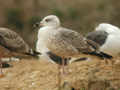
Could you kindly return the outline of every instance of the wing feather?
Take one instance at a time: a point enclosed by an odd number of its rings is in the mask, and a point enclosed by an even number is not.
[[[47,41],[48,45],[47,43],[48,46],[47,47],[51,50],[57,55],[61,55],[62,56],[66,55],[69,56],[81,53],[86,53],[95,51],[94,50],[94,48],[89,45],[86,40],[80,33],[64,28],[60,28],[57,30],[55,30],[56,32],[50,36],[48,42]]]
[[[10,50],[18,52],[24,52],[28,51],[29,46],[28,46],[26,42],[25,44],[25,41],[15,32],[6,28],[0,28],[0,44]]]

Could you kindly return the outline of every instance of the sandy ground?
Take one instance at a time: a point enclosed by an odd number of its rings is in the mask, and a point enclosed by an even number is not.
[[[32,60],[26,59],[24,59],[18,62],[9,62],[14,66],[6,69],[3,69],[5,76],[1,78],[0,79],[0,90],[58,90],[57,84],[58,80],[58,71],[57,64],[54,64],[45,60],[40,60],[30,59]],[[71,71],[65,78],[70,84],[72,86],[76,89],[74,90],[120,90],[120,65],[119,58],[113,60],[116,61],[112,66],[111,62],[110,61],[107,65],[104,60],[95,59],[90,61],[87,61],[75,62],[69,65],[69,68]]]

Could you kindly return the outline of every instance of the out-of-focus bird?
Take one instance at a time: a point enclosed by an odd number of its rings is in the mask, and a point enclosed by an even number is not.
[[[117,27],[113,25],[106,23],[101,23],[103,24],[99,24],[95,29],[95,31],[91,32],[86,35],[87,39],[92,40],[99,44],[100,45],[100,49],[99,50],[107,54],[111,55],[111,58],[113,56],[114,57],[120,55],[120,29]]]
[[[1,77],[3,75],[2,70],[2,63],[1,59],[5,57],[13,57],[20,54],[23,55],[30,55],[35,56],[33,55],[39,54],[35,51],[31,49],[33,48],[30,48],[28,44],[21,38],[23,37],[21,37],[15,32],[7,28],[0,28],[0,66],[1,70],[0,68],[1,72],[0,70],[1,75],[0,73]]]

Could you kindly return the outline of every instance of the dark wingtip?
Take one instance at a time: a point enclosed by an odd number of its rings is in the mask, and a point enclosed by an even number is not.
[[[90,53],[85,53],[88,54],[98,56],[99,58],[103,59],[107,58],[105,59],[112,59],[113,57],[112,56],[107,54],[103,52],[88,52]]]
[[[60,65],[62,65],[62,58],[59,56],[58,56],[51,52],[47,52],[47,54],[50,58],[51,60]],[[64,65],[67,65],[67,58],[64,63]]]
[[[41,53],[34,50],[33,50],[31,54],[31,52],[27,53],[25,53],[26,55],[35,56],[41,55]]]
[[[110,55],[103,52],[100,52],[103,56],[104,57],[108,59],[112,59],[113,57]]]
[[[92,52],[91,54],[95,55],[103,59],[106,59],[104,58],[108,59],[112,59],[113,57],[112,56],[102,52],[96,53],[98,52]]]

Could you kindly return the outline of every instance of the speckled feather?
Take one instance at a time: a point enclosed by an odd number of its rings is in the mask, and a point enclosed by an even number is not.
[[[81,53],[87,53],[95,51],[95,49],[88,44],[87,41],[80,33],[73,31],[72,30],[61,27],[58,28],[54,30],[51,30],[51,31],[48,36],[46,40],[47,46],[50,50],[51,51],[57,55],[63,57],[70,57],[74,56],[72,57],[79,55]]]
[[[0,45],[1,45],[10,50],[11,51],[24,53],[22,52],[29,52],[29,48],[30,49],[28,45],[27,46],[27,42],[26,44],[23,39],[15,32],[6,28],[0,28]]]

